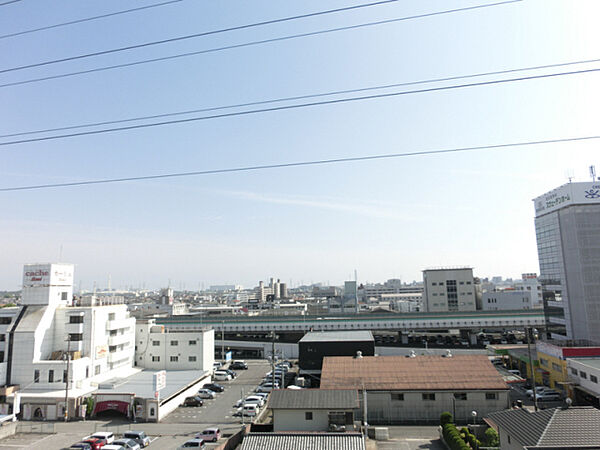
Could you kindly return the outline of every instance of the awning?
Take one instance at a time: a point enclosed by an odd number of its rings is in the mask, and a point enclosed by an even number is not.
[[[105,401],[101,402],[98,402],[95,406],[93,414],[94,415],[104,411],[115,410],[124,414],[128,415],[129,410],[129,406],[130,406],[128,402],[118,401]]]
[[[600,393],[596,393],[579,385],[575,385],[574,388],[575,389],[582,391],[584,393],[596,398],[600,399]]]

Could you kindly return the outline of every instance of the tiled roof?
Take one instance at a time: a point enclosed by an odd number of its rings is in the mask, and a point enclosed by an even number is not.
[[[419,356],[411,358],[400,356],[366,356],[361,358],[347,357],[325,357],[321,377],[321,389],[357,389],[380,390],[504,390],[509,389],[501,376],[485,355],[457,355],[452,357],[430,356]]]
[[[287,389],[281,389],[272,391],[269,401],[269,407],[273,409],[354,409],[359,407],[358,391],[354,390],[334,390],[312,389],[291,390]]]
[[[305,450],[365,450],[364,440],[360,433],[250,433],[244,437],[240,450],[296,450],[300,449]]]
[[[358,330],[356,331],[317,331],[308,333],[298,342],[313,342],[348,341],[352,342],[357,341],[375,341],[371,331],[365,330]]]
[[[600,447],[600,410],[592,407],[571,407],[567,409],[557,408],[533,412],[523,409],[517,409],[491,413],[485,420],[492,423],[504,430],[514,439],[527,448],[566,448],[570,449]]]

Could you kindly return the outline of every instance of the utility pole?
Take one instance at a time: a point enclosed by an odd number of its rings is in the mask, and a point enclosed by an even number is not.
[[[225,359],[224,344],[224,321],[222,321],[221,346],[221,355],[223,363],[225,363]]]
[[[533,336],[532,328],[526,326],[525,330],[527,337],[527,343],[529,363],[530,370],[532,383],[533,400],[534,404],[534,410],[538,412],[538,405],[536,387],[534,368],[533,363],[531,351],[531,339]]]
[[[71,343],[70,334],[67,337],[68,349],[67,347],[66,359],[65,357],[67,368],[66,367],[65,386],[65,401],[64,418],[65,423],[68,421],[69,413],[68,395],[69,389],[69,383],[70,361],[70,341]]]
[[[275,341],[276,335],[274,329],[272,332],[272,356],[271,360],[272,374],[272,391],[275,387]]]

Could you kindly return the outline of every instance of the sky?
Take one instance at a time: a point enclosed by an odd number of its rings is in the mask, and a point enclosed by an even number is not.
[[[600,163],[597,140],[388,159],[42,190],[0,192],[0,289],[20,289],[23,263],[64,261],[75,264],[75,283],[83,289],[106,286],[110,275],[113,288],[170,286],[194,290],[214,284],[240,284],[250,287],[273,276],[293,286],[317,282],[340,284],[357,272],[359,282],[382,282],[389,278],[420,280],[426,267],[471,265],[476,276],[520,277],[521,272],[539,272],[534,229],[532,199],[574,177],[575,181],[589,181],[588,166]],[[600,58],[597,1],[525,0],[511,3],[245,47],[123,68],[0,88],[0,135],[278,98]],[[203,170],[600,135],[597,122],[600,87],[598,71],[222,118],[141,129],[10,145],[11,138],[0,138],[0,188]],[[134,44],[364,3],[360,1],[249,1],[206,2],[184,0],[167,5],[12,37],[0,38],[0,70]],[[0,73],[0,85],[80,70],[284,36],[496,2],[479,0],[407,0],[95,57]],[[0,35],[22,31],[160,2],[126,0],[43,2],[25,0],[0,7]],[[600,68],[597,62],[382,90],[378,93]]]

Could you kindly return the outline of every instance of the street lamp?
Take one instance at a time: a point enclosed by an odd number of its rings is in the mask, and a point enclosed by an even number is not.
[[[473,425],[476,425],[477,417],[477,411],[473,410],[471,413],[471,414],[473,418]]]

